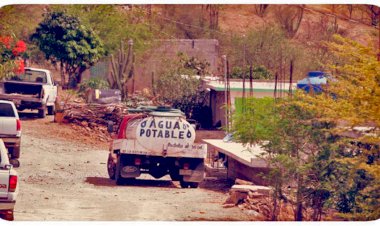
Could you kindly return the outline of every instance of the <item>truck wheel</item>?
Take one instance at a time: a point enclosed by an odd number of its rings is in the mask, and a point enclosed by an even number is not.
[[[14,147],[13,150],[10,150],[11,158],[14,159],[18,159],[20,156],[20,147]]]
[[[179,175],[179,169],[173,168],[171,170],[170,168],[169,174],[171,178],[172,181],[180,181],[181,179],[181,175]]]
[[[113,161],[113,159],[110,153],[108,159],[107,164],[107,168],[108,174],[110,179],[115,180],[115,176],[116,166]]]
[[[184,181],[183,181],[181,178],[180,183],[181,188],[188,188],[189,187],[189,183]]]
[[[46,107],[42,108],[44,109],[38,109],[38,117],[41,118],[45,118],[46,114]]]
[[[188,182],[191,189],[192,188],[198,188],[199,184],[200,183],[194,182]]]
[[[115,176],[116,184],[119,185],[123,185],[124,183],[124,178],[121,177],[121,171],[122,165],[121,161],[121,157],[120,154],[117,158],[116,168],[115,172]]]
[[[55,110],[54,107],[55,106],[47,106],[48,115],[54,115]]]

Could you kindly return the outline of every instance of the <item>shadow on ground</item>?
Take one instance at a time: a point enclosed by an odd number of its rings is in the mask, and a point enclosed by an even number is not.
[[[126,182],[123,186],[147,187],[159,187],[176,188],[172,181],[164,180],[158,180],[138,179],[134,179],[136,180],[131,180]],[[111,187],[116,186],[115,181],[108,178],[102,177],[87,177],[85,181],[87,183],[97,186],[107,186]]]

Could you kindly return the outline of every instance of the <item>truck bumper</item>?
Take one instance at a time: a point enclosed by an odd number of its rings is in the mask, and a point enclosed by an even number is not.
[[[16,201],[1,201],[0,199],[0,210],[10,210],[14,209],[14,208]]]

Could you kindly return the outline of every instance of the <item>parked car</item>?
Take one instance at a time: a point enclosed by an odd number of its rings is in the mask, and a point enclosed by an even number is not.
[[[2,139],[0,139],[0,218],[7,220],[14,220],[14,209],[18,192],[18,177],[17,172],[13,168],[9,161],[8,155],[7,154],[7,150],[4,144]]]
[[[38,115],[40,118],[44,118],[46,114],[53,115],[54,111],[55,103],[57,95],[57,87],[54,83],[54,81],[50,71],[49,70],[33,68],[25,68],[25,73],[20,75],[14,76],[9,79],[5,81],[0,81],[0,100],[8,100],[14,102],[18,110],[31,109],[38,109]]]
[[[19,118],[17,110],[13,102],[9,101],[0,100],[0,137],[3,141],[8,150],[8,154],[12,164],[16,167],[20,166],[18,160],[20,156],[21,132],[21,122]]]

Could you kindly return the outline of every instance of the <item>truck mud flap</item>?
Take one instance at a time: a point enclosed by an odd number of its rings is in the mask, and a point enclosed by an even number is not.
[[[203,180],[205,176],[205,169],[203,161],[201,164],[199,164],[195,170],[187,170],[181,169],[179,170],[179,174],[183,176],[183,181],[188,182],[199,182],[203,181]]]

